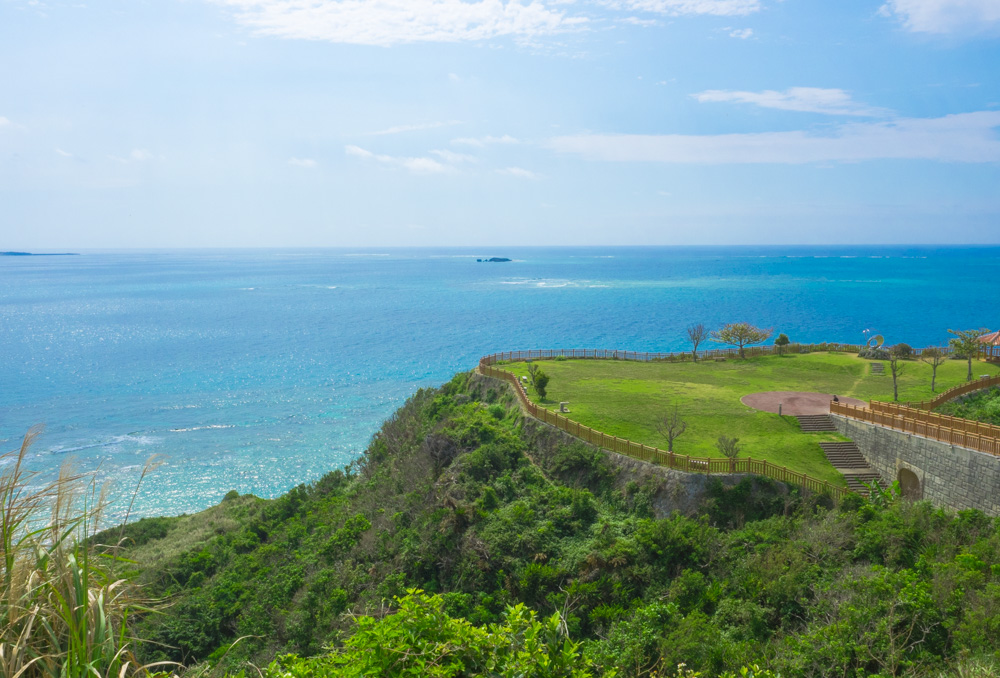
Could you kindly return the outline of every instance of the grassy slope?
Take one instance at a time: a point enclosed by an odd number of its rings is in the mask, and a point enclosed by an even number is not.
[[[655,431],[655,421],[667,403],[678,404],[689,429],[675,442],[675,452],[697,456],[720,456],[714,444],[720,434],[739,437],[746,457],[762,458],[830,482],[843,484],[843,478],[826,460],[817,442],[841,439],[831,434],[802,434],[795,419],[754,410],[740,403],[741,396],[762,391],[810,391],[834,393],[861,399],[892,400],[892,381],[890,375],[871,375],[869,361],[847,354],[814,353],[718,362],[680,363],[647,363],[600,360],[540,361],[542,368],[551,378],[544,406],[557,411],[559,401],[570,401],[571,418],[606,433],[665,448],[664,439]],[[930,366],[918,361],[907,361],[900,379],[900,401],[930,398]],[[950,360],[938,368],[937,387],[938,392],[965,382],[966,362]],[[998,367],[978,362],[974,367],[974,374],[995,374]],[[515,363],[505,367],[519,375],[527,375],[526,363]]]

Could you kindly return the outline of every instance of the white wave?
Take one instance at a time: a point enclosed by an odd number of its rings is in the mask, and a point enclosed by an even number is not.
[[[63,454],[90,449],[119,446],[125,443],[133,444],[137,446],[153,446],[163,441],[158,437],[135,434],[127,434],[129,435],[115,436],[106,440],[71,447],[57,448],[51,448],[47,451],[51,454]]]
[[[234,428],[234,425],[215,424],[217,425],[208,425],[185,428],[178,428],[170,429],[171,432],[187,432],[203,430],[218,429],[223,429]]]

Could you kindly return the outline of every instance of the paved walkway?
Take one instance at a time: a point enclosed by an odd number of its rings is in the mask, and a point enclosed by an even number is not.
[[[779,404],[782,404],[782,414],[789,415],[801,415],[828,414],[830,402],[834,394],[807,392],[773,391],[771,392],[761,392],[747,395],[741,398],[741,402],[751,408],[768,412],[777,413]],[[857,399],[839,396],[839,400],[843,403],[865,407],[867,403]]]

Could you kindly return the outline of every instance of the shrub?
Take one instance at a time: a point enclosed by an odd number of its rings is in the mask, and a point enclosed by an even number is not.
[[[889,351],[884,348],[867,347],[867,346],[861,349],[858,354],[859,357],[870,360],[888,360],[890,356]]]
[[[789,338],[785,333],[780,333],[776,339],[775,338],[774,345],[776,346],[778,354],[781,355],[789,344],[791,343]]]
[[[898,343],[892,347],[890,353],[902,359],[910,359],[913,355],[913,350],[911,346],[905,343]]]
[[[593,675],[591,662],[579,653],[579,644],[569,640],[562,631],[563,623],[558,613],[539,621],[534,612],[521,605],[508,607],[501,623],[478,627],[463,619],[448,616],[443,597],[412,589],[404,597],[396,598],[398,611],[385,617],[360,617],[357,621],[357,630],[338,651],[328,655],[307,659],[289,655],[279,658],[263,673],[266,678],[319,678],[323,676],[380,676],[386,678],[423,675],[440,677],[488,675],[500,678],[588,678]],[[603,675],[612,678],[616,673],[612,671]]]

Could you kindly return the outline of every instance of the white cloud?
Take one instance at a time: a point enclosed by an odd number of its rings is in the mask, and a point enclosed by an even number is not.
[[[462,81],[462,78],[458,75],[454,73],[449,73],[448,76],[449,80],[453,82],[458,83]]]
[[[508,167],[506,168],[497,170],[498,173],[519,178],[530,179],[537,179],[539,175],[529,170],[518,167]]]
[[[372,135],[390,135],[413,131],[418,131],[446,127],[461,124],[461,121],[453,120],[451,121],[441,121],[426,123],[394,126],[385,129],[370,133]]]
[[[612,0],[606,4],[612,8],[663,14],[673,16],[688,15],[744,16],[761,10],[760,0]]]
[[[652,162],[698,164],[712,164],[854,162],[883,159],[902,159],[973,163],[1000,162],[1000,138],[995,130],[1000,126],[1000,111],[982,111],[927,119],[899,119],[889,122],[845,124],[835,127],[828,135],[797,131],[745,134],[697,135],[585,135],[558,137],[549,141],[549,147],[559,152],[577,154],[593,160],[627,162]]]
[[[388,166],[406,169],[417,174],[428,174],[448,172],[454,169],[431,158],[421,157],[406,157],[377,154],[354,145],[349,145],[344,148],[347,155],[380,163]]]
[[[264,35],[296,39],[319,40],[341,43],[387,46],[400,43],[477,41],[506,36],[530,38],[581,28],[587,20],[581,17],[569,17],[562,11],[551,9],[543,0],[529,0],[526,4],[513,0],[482,0],[470,2],[461,0],[211,0],[235,10],[238,21]]]
[[[882,7],[880,11],[883,15],[899,17],[907,29],[916,32],[942,34],[995,32],[1000,29],[1000,2],[996,0],[889,0]]]
[[[753,30],[749,28],[744,29],[736,29],[732,30],[729,34],[730,37],[741,39],[747,39],[753,36]]]
[[[521,141],[509,135],[504,135],[500,137],[492,136],[487,136],[479,138],[456,138],[451,141],[452,144],[465,145],[472,146],[480,148],[484,148],[489,145],[503,144],[501,145],[517,144]]]
[[[345,146],[345,153],[351,156],[368,159],[376,157],[375,154],[367,150],[354,145]]]
[[[145,149],[133,149],[126,157],[111,155],[107,156],[112,160],[124,163],[141,162],[155,158],[152,153]]]
[[[444,149],[439,149],[437,150],[432,150],[430,154],[437,156],[449,164],[472,163],[478,162],[478,158],[468,154],[460,153]]]
[[[313,169],[317,167],[318,163],[316,160],[308,158],[299,158],[293,157],[288,160],[288,165],[309,169]]]
[[[54,149],[56,153],[63,157],[67,157],[68,158],[73,157],[73,154],[57,147],[57,148]]]
[[[655,19],[643,19],[633,16],[629,16],[622,18],[620,22],[643,27],[659,26],[661,22]]]
[[[440,173],[449,171],[449,168],[434,160],[429,158],[394,158],[390,161],[397,163],[404,168],[412,172],[420,174],[431,173]],[[377,156],[381,162],[384,156]]]
[[[7,118],[2,116],[0,116],[0,128],[11,125],[11,121]]]
[[[810,87],[792,87],[782,92],[771,90],[756,92],[721,90],[709,90],[692,95],[698,102],[727,102],[748,103],[767,108],[792,111],[809,112],[837,115],[864,116],[869,117],[885,115],[887,111],[868,106],[854,101],[848,93],[840,89],[829,89]]]

